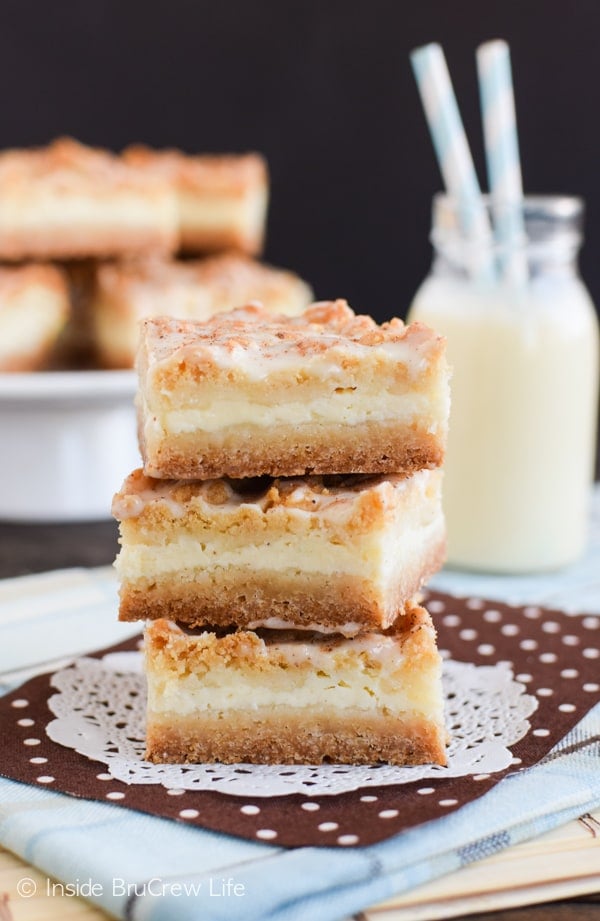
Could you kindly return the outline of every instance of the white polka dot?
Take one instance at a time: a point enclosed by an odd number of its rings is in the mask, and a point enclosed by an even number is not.
[[[540,617],[541,613],[541,609],[537,606],[526,606],[523,611],[526,618],[532,619],[536,619]]]
[[[29,727],[34,725],[34,720],[26,718],[17,721],[17,725],[24,727]]]
[[[522,683],[527,683],[533,680],[533,676],[531,674],[525,673],[520,673],[516,675],[516,680]]]
[[[55,778],[51,776],[47,775],[43,775],[36,778],[36,779],[38,783],[47,784],[54,782]]]
[[[445,610],[445,604],[443,601],[434,599],[429,602],[427,606],[430,613],[440,613]]]
[[[277,831],[270,829],[259,829],[256,833],[256,837],[265,840],[271,840],[277,837]]]
[[[382,811],[378,814],[380,818],[385,819],[389,819],[397,817],[399,815],[399,811],[395,809],[388,809]]]
[[[597,648],[589,647],[583,650],[582,654],[585,658],[590,659],[598,659],[600,656],[600,652]]]
[[[336,831],[339,827],[338,823],[329,821],[318,824],[318,830],[324,832]]]
[[[459,635],[462,640],[469,641],[476,639],[477,635],[477,631],[471,628],[467,628],[460,631]]]
[[[489,779],[490,775],[489,773],[480,773],[482,774],[473,775],[472,779],[476,781],[480,781]]]
[[[554,692],[553,689],[544,687],[543,688],[539,688],[536,692],[537,696],[542,697],[548,697],[552,696]]]
[[[578,636],[568,634],[562,637],[562,644],[569,646],[575,646],[579,644],[580,640]]]
[[[485,611],[483,616],[484,620],[490,623],[498,623],[502,619],[502,615],[498,610],[494,609],[489,609]]]
[[[109,781],[113,779],[111,774],[107,773],[101,773],[97,775],[96,774],[96,779],[103,781]]]
[[[36,738],[29,738],[24,740],[23,744],[29,746],[36,746],[40,744],[41,744],[41,740]]]
[[[260,813],[260,808],[255,805],[248,804],[241,807],[240,812],[246,815],[256,815]]]
[[[520,628],[515,624],[504,624],[501,628],[501,633],[506,636],[515,636],[520,632]]]
[[[434,793],[435,788],[431,787],[418,788],[417,793],[421,795],[428,795]]]
[[[542,624],[542,631],[549,634],[555,634],[560,632],[560,626],[557,622],[551,621],[547,621]]]
[[[317,811],[320,809],[320,805],[317,803],[311,802],[307,802],[302,804],[301,808],[308,812]]]
[[[559,711],[566,713],[573,713],[576,709],[575,705],[568,703],[563,703],[558,706]]]
[[[195,809],[184,809],[179,812],[179,817],[185,819],[191,819],[199,817],[199,811]]]
[[[525,651],[532,651],[537,649],[538,645],[537,641],[533,639],[524,639],[519,643],[520,648]]]
[[[442,620],[443,624],[448,627],[454,627],[458,626],[461,622],[460,616],[453,614],[447,614]]]
[[[583,690],[587,692],[596,692],[600,691],[600,685],[596,683],[592,682],[588,682],[583,684]]]
[[[457,804],[458,800],[454,799],[444,799],[439,801],[439,805],[442,806],[446,807],[453,806]]]
[[[495,647],[490,644],[481,644],[478,648],[478,653],[483,656],[489,656],[495,654]]]
[[[557,660],[557,655],[554,653],[544,653],[539,656],[540,663],[549,664],[554,664]]]
[[[182,795],[186,792],[184,789],[176,788],[170,788],[172,789],[167,789],[167,795],[172,796],[178,796]]]
[[[592,630],[600,628],[600,618],[593,616],[586,616],[581,621],[584,628]]]
[[[38,765],[48,763],[48,759],[44,757],[35,757],[30,759],[29,758],[29,763]]]
[[[337,843],[343,846],[347,846],[356,844],[359,840],[358,836],[354,834],[345,834],[347,835],[342,835],[337,838]]]
[[[482,600],[477,598],[471,598],[466,601],[466,606],[470,609],[474,610],[478,610],[483,609],[484,605]]]
[[[537,737],[546,737],[550,734],[548,729],[542,728],[537,729],[533,730],[533,735]]]
[[[577,670],[572,668],[563,669],[560,673],[561,677],[568,679],[576,678],[580,675]]]
[[[26,699],[17,699],[13,701],[12,700],[11,706],[18,709],[26,707],[29,705],[29,701]]]
[[[125,794],[120,791],[113,791],[106,794],[106,798],[110,800],[120,800],[125,798]]]
[[[364,795],[360,797],[360,801],[365,802],[374,802],[378,800],[378,797],[374,795]]]

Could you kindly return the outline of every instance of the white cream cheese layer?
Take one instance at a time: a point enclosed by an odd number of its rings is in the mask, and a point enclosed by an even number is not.
[[[285,401],[263,404],[245,399],[214,399],[206,408],[159,412],[152,417],[147,409],[147,422],[157,434],[161,432],[176,435],[198,431],[213,433],[238,425],[269,428],[277,425],[328,424],[357,425],[367,422],[380,422],[393,419],[404,424],[423,418],[429,418],[432,411],[431,398],[425,395],[408,395],[388,393],[367,393],[358,400],[355,394],[332,392],[321,398],[308,401]],[[440,426],[433,419],[430,431],[434,434]]]
[[[130,582],[140,579],[151,579],[180,572],[182,579],[193,578],[195,570],[217,577],[228,570],[240,570],[239,578],[243,578],[244,571],[251,573],[279,573],[294,578],[306,573],[328,576],[343,575],[368,581],[383,591],[392,584],[403,569],[419,566],[428,549],[443,539],[444,529],[442,514],[439,509],[432,521],[425,525],[405,523],[403,527],[389,528],[353,541],[351,537],[343,544],[336,541],[332,533],[317,529],[306,530],[301,534],[278,535],[267,531],[252,544],[245,541],[233,545],[227,535],[206,531],[197,535],[182,533],[163,544],[128,543],[123,546],[115,564],[120,576]]]
[[[400,667],[402,657],[397,643],[390,639],[390,654],[395,660],[392,669],[364,668],[359,653],[353,654],[353,664],[344,666],[336,665],[329,653],[309,655],[302,663],[311,666],[295,668],[291,657],[288,669],[264,664],[259,671],[250,664],[246,667],[216,667],[201,675],[189,674],[182,676],[158,672],[152,665],[148,671],[148,709],[154,713],[173,713],[188,717],[197,712],[237,710],[254,711],[264,707],[270,710],[278,706],[296,709],[308,708],[329,709],[355,708],[372,711],[387,709],[393,714],[403,711],[413,711],[440,720],[444,717],[439,668],[429,668],[421,673],[411,668],[403,682]],[[310,644],[297,643],[298,648]],[[295,655],[303,655],[299,648]]]
[[[158,196],[143,192],[137,195],[121,192],[104,197],[88,195],[83,191],[64,194],[49,192],[45,195],[32,193],[26,207],[20,197],[13,200],[7,195],[0,211],[0,230],[12,231],[39,230],[49,226],[73,230],[73,225],[90,230],[104,230],[108,227],[145,229],[156,227],[157,220],[174,228],[176,220],[176,202],[170,193]]]
[[[215,574],[233,569],[252,572],[270,572],[289,573],[292,577],[307,573],[320,573],[324,575],[349,574],[377,579],[383,550],[376,539],[358,548],[353,544],[334,544],[324,536],[315,532],[306,534],[299,540],[292,535],[281,537],[267,535],[264,542],[232,547],[226,536],[203,534],[204,541],[183,533],[165,545],[127,545],[123,547],[115,565],[120,575],[130,581],[142,578],[153,578],[179,572],[193,574],[194,570]]]
[[[57,333],[66,316],[68,306],[65,298],[43,288],[32,288],[20,298],[15,298],[0,310],[0,362],[22,354],[26,354],[40,346],[44,346],[47,340]]]
[[[228,196],[226,192],[221,195],[204,195],[200,189],[198,192],[182,190],[178,195],[179,218],[184,234],[196,232],[216,233],[226,231],[236,231],[253,236],[261,234],[265,214],[267,197],[264,189],[242,196]]]

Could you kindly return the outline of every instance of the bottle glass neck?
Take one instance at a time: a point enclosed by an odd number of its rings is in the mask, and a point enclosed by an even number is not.
[[[578,272],[577,258],[583,237],[583,203],[581,199],[561,196],[527,197],[520,203],[500,205],[487,195],[479,202],[469,206],[441,194],[434,197],[431,239],[434,251],[433,270],[435,274],[498,282],[512,280],[523,281],[544,275],[576,276]]]

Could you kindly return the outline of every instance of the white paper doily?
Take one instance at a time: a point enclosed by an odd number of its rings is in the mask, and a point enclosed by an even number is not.
[[[83,658],[52,676],[52,686],[60,692],[49,698],[48,706],[56,717],[45,729],[51,740],[104,764],[112,777],[128,784],[160,784],[169,789],[211,790],[243,796],[272,796],[309,792],[313,795],[338,794],[364,787],[401,784],[435,777],[453,777],[502,771],[512,762],[510,747],[526,734],[530,726],[528,718],[537,707],[536,698],[526,694],[524,685],[514,681],[510,663],[500,662],[493,666],[479,666],[451,661],[445,661],[443,679],[446,702],[446,723],[451,735],[448,767],[428,765],[401,768],[388,765],[358,766],[325,764],[316,766],[292,765],[157,765],[144,761],[145,681],[141,668],[141,653],[112,653],[101,659]]]

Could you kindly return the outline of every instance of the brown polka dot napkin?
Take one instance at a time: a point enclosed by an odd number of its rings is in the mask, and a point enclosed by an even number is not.
[[[455,778],[438,778],[393,786],[371,787],[337,795],[294,795],[249,798],[208,791],[167,790],[157,785],[128,785],[111,779],[104,766],[47,739],[45,727],[53,717],[46,704],[51,691],[49,675],[38,676],[0,700],[0,728],[5,744],[0,772],[7,777],[73,795],[108,802],[198,826],[254,840],[262,840],[289,847],[309,845],[346,846],[371,844],[450,812],[486,793],[508,773],[530,767],[542,758],[600,699],[600,617],[592,615],[576,617],[534,606],[516,607],[475,598],[460,599],[431,591],[425,601],[437,626],[440,649],[455,660],[488,666],[503,660],[511,662],[516,676],[538,700],[538,708],[530,718],[531,727],[526,736],[512,747],[513,764],[503,772]],[[136,649],[135,637],[109,651]],[[92,654],[100,658],[108,649]]]

